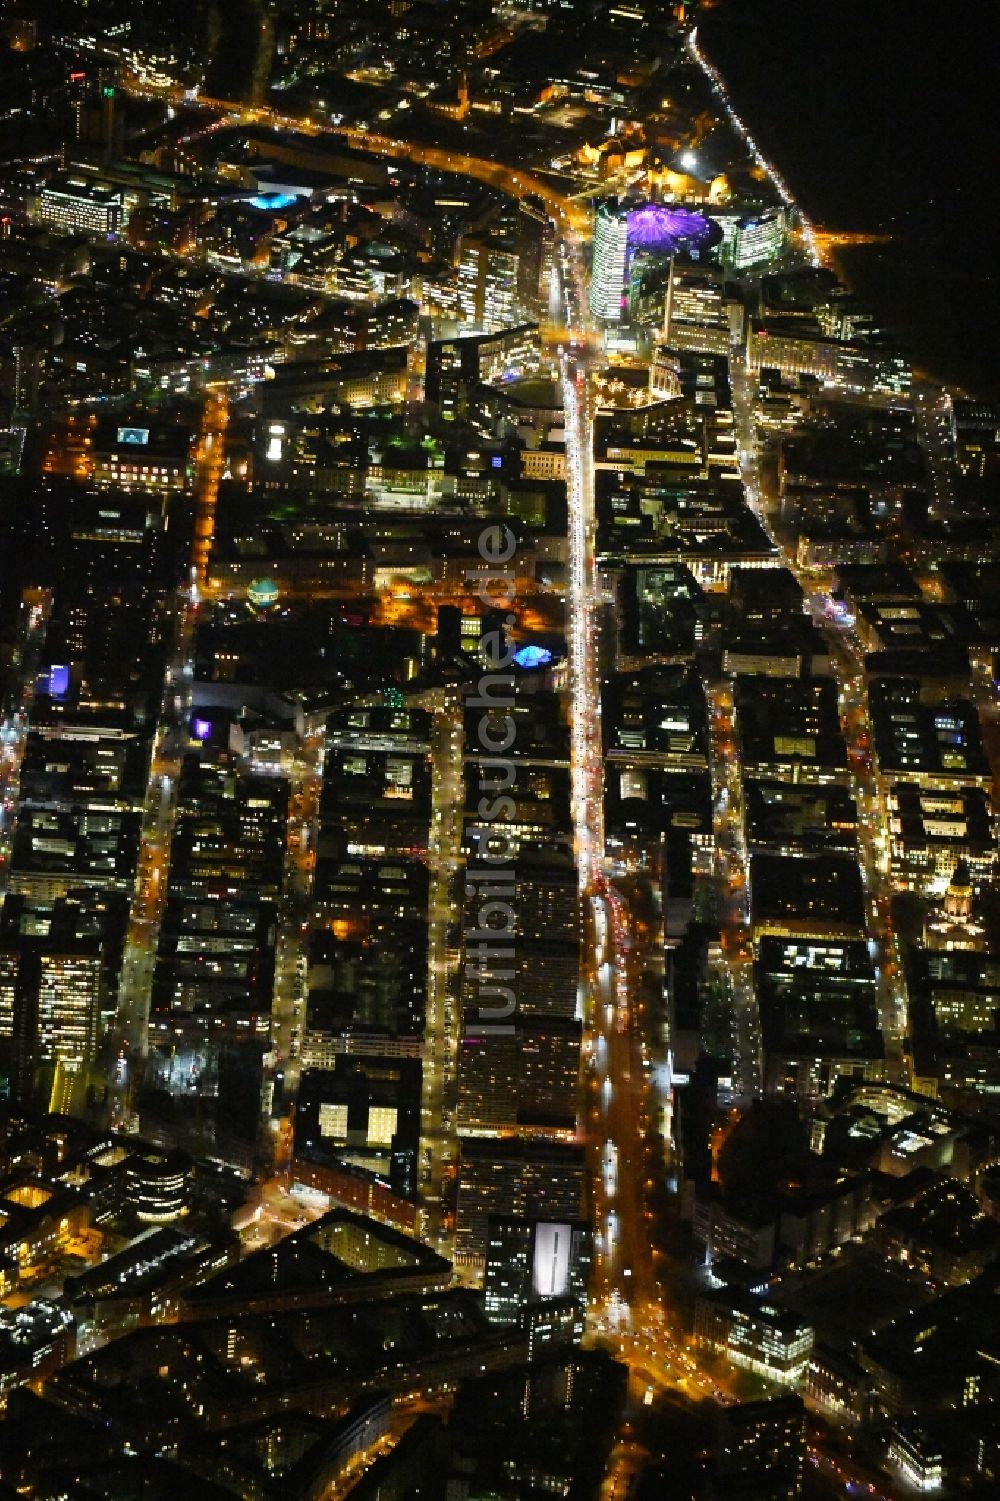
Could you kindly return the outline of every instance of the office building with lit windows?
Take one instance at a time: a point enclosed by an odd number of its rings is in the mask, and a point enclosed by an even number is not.
[[[989,794],[992,786],[992,773],[985,751],[977,710],[973,702],[964,698],[929,702],[921,678],[873,678],[867,687],[875,766],[884,787],[900,782],[937,792],[978,787]]]
[[[518,292],[520,258],[513,240],[503,235],[470,235],[463,239],[459,254],[457,269],[458,299],[462,324],[477,331],[492,334],[509,327],[515,320]]]
[[[498,1032],[493,1025],[478,1026],[478,1011],[465,1016],[459,1063],[458,1130],[484,1134],[494,1131],[507,1135],[519,1129],[533,1133],[572,1134],[576,1130],[581,1038],[581,1023],[570,1017],[517,1017],[507,1032]]]
[[[892,1425],[888,1453],[889,1462],[905,1484],[921,1492],[931,1492],[942,1488],[944,1470],[942,1449],[939,1439],[927,1428],[911,1419],[900,1418]]]
[[[35,1098],[55,1108],[67,1105],[71,1094],[85,1083],[87,1066],[95,1059],[102,1006],[120,959],[124,918],[120,903],[99,893],[82,891],[53,899],[33,898],[12,891],[7,897],[0,926],[0,1070],[8,1079],[11,1097],[23,1107]],[[54,1080],[69,1092],[53,1098]]]
[[[59,230],[97,235],[115,235],[121,227],[123,206],[120,192],[104,187],[82,175],[58,174],[43,189],[38,200],[37,218],[44,224]]]
[[[128,1204],[142,1224],[169,1224],[187,1213],[191,1175],[191,1161],[181,1152],[163,1153],[151,1151],[130,1158],[126,1165],[126,1188]]]
[[[557,1223],[542,1220],[497,1216],[489,1219],[485,1277],[485,1304],[487,1315],[494,1323],[517,1323],[529,1306],[554,1299],[572,1298],[582,1313],[586,1308],[588,1282],[593,1252],[593,1232],[588,1221]]]
[[[102,964],[99,952],[47,953],[37,942],[21,938],[17,950],[0,953],[0,1043],[10,1055],[11,1094],[25,1102],[31,1095],[36,1070],[43,1065],[61,1065],[75,1073],[95,1056],[101,991]]]
[[[586,1176],[584,1149],[579,1144],[482,1136],[462,1138],[458,1172],[458,1200],[456,1234],[456,1259],[464,1263],[484,1261],[488,1243],[490,1216],[543,1219],[555,1223],[579,1221],[581,1215]]]
[[[143,419],[130,424],[114,420],[99,423],[93,444],[94,478],[99,487],[109,486],[131,492],[158,494],[165,497],[172,493],[189,492],[194,479],[193,432],[181,425],[154,425]]]
[[[628,254],[628,234],[629,214],[626,205],[606,201],[598,207],[595,223],[589,301],[591,313],[605,323],[617,323],[623,320],[626,304],[626,277]]]
[[[744,1367],[772,1381],[788,1385],[795,1384],[804,1378],[814,1341],[814,1330],[793,1316],[768,1304],[753,1295],[733,1287],[726,1287],[699,1296],[696,1306],[694,1332],[696,1344],[725,1356],[732,1364]]]
[[[884,1071],[885,1059],[877,1005],[877,978],[867,943],[862,939],[828,939],[766,935],[757,944],[754,975],[761,1017],[765,1093],[812,1099],[828,1097],[840,1077],[878,1079]]]
[[[805,1415],[803,1403],[798,1397],[791,1395],[774,1399],[732,1404],[719,1409],[715,1463],[708,1494],[711,1501],[726,1501],[730,1498],[764,1498],[768,1501],[797,1501],[802,1494],[805,1447]]]
[[[755,215],[745,216],[736,223],[731,244],[731,257],[733,268],[743,270],[776,260],[782,253],[786,244],[788,232],[788,210],[783,206],[779,206]]]
[[[721,272],[713,268],[681,266],[672,259],[665,301],[663,326],[664,342],[671,350],[685,350],[728,355],[731,337],[728,304]]]
[[[487,334],[476,335],[466,332],[464,336],[430,341],[428,345],[425,375],[425,399],[437,407],[445,420],[454,420],[462,411],[469,392],[475,386],[500,380],[512,374],[522,376],[537,370],[540,362],[540,337],[538,324],[526,323]]]

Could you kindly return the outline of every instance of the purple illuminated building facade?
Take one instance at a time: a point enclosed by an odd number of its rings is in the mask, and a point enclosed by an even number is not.
[[[679,205],[649,203],[630,210],[627,214],[627,244],[630,252],[641,251],[664,256],[686,253],[698,256],[713,248],[722,241],[722,231],[719,225],[698,210]]]

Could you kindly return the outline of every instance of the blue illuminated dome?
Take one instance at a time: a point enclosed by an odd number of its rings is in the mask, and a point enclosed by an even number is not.
[[[632,210],[627,215],[627,241],[630,248],[669,256],[684,251],[701,254],[719,244],[723,236],[721,227],[699,210],[675,204],[648,203]]]
[[[267,578],[255,580],[249,585],[248,594],[251,603],[259,608],[267,607],[276,603],[279,595],[278,585],[273,581]]]
[[[547,649],[535,644],[529,644],[520,648],[514,655],[513,660],[518,667],[525,669],[532,669],[547,665],[552,661],[552,653]]]
[[[297,202],[297,195],[278,192],[257,194],[247,200],[250,206],[264,211],[279,211],[290,207]]]

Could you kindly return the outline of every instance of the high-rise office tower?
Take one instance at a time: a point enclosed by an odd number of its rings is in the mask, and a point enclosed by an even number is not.
[[[93,1057],[96,1049],[103,963],[99,951],[48,952],[45,940],[21,939],[19,949],[0,952],[0,1040],[9,1056],[10,1095],[20,1104],[30,1103],[37,1068],[61,1064],[66,1072],[76,1075]],[[89,940],[80,940],[81,948],[92,947]]]
[[[626,280],[628,237],[628,212],[625,206],[611,202],[604,202],[597,209],[594,233],[591,282],[589,298],[591,312],[597,318],[610,324],[622,321],[626,304]]]
[[[102,1000],[114,991],[111,977],[119,965],[126,907],[121,901],[102,892],[82,891],[51,898],[37,898],[9,892],[0,921],[0,1069],[8,1080],[11,1097],[20,1105],[30,1105],[38,1089],[38,1102],[51,1099],[52,1078],[58,1073],[65,1091],[84,1083],[87,1066],[96,1056]]]
[[[520,269],[520,256],[512,238],[501,233],[463,237],[458,263],[458,296],[462,323],[478,331],[493,333],[511,325],[515,320]]]
[[[489,1216],[542,1219],[554,1223],[573,1223],[581,1218],[586,1174],[584,1151],[578,1143],[487,1137],[464,1137],[461,1146],[455,1254],[460,1262],[478,1261],[486,1255]]]
[[[534,1135],[540,1132],[566,1133],[575,1130],[578,1104],[581,1024],[573,1018],[518,1016],[507,1034],[478,1026],[475,1014],[465,1015],[459,1071],[458,1123],[460,1131],[510,1134],[522,1127]]]

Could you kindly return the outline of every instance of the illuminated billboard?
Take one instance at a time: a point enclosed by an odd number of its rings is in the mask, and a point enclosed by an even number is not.
[[[565,1296],[570,1287],[572,1228],[568,1223],[539,1222],[535,1229],[532,1271],[532,1287],[534,1295],[544,1298]]]
[[[139,447],[144,447],[148,445],[150,433],[149,428],[127,426],[117,428],[117,443],[121,445]]]

